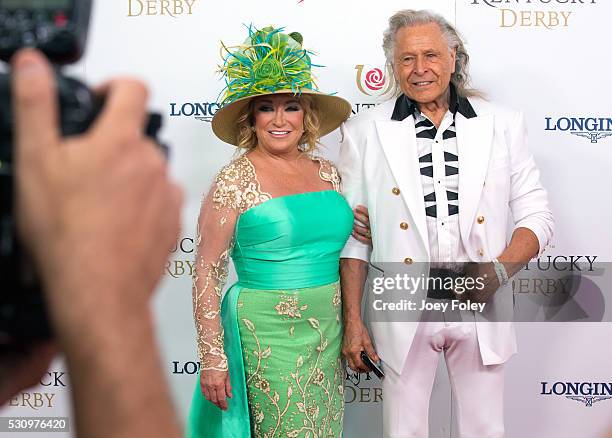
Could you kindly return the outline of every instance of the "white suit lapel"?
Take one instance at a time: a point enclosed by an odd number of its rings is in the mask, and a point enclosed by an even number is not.
[[[406,117],[403,121],[387,120],[376,120],[376,127],[379,139],[394,177],[397,182],[402,197],[407,206],[429,256],[428,233],[426,223],[424,200],[416,140],[415,126],[413,117]],[[383,188],[387,190],[392,188]]]
[[[477,214],[477,210],[487,171],[494,131],[494,115],[484,115],[468,119],[457,112],[455,123],[456,127],[459,162],[459,209],[460,231],[466,242]]]

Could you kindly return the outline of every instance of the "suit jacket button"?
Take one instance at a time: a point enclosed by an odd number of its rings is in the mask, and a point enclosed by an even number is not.
[[[408,223],[404,222],[400,223],[400,228],[403,230],[407,230],[409,227]]]
[[[404,263],[408,265],[412,264],[413,262],[413,260],[409,257],[408,257],[404,259]]]
[[[484,256],[484,252],[481,248],[478,252],[479,256],[482,257]]]
[[[392,193],[395,195],[399,195],[400,193],[400,189],[398,187],[394,187],[392,190]]]
[[[484,223],[485,219],[483,215],[477,217],[477,223],[480,224]]]

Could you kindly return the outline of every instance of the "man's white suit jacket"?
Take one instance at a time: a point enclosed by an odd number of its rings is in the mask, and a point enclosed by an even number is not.
[[[471,261],[481,262],[490,261],[500,255],[506,248],[511,231],[519,227],[529,228],[537,237],[541,254],[552,237],[554,222],[548,203],[547,194],[540,182],[539,172],[527,145],[525,122],[522,113],[501,107],[481,99],[468,99],[476,115],[468,119],[458,111],[455,117],[460,174],[459,181],[459,219],[461,240]],[[396,100],[392,99],[372,109],[361,112],[350,119],[341,127],[342,137],[338,167],[341,175],[343,193],[351,206],[364,205],[369,209],[373,248],[350,237],[340,257],[360,259],[370,263],[370,273],[376,270],[379,275],[389,266],[412,262],[415,266],[426,266],[429,261],[429,248],[424,199],[416,141],[414,118],[410,115],[401,121],[392,120]],[[502,364],[517,351],[514,328],[503,309],[512,311],[513,299],[511,287],[499,289],[481,314],[476,311],[477,333],[483,365]],[[382,318],[372,317],[371,290],[366,284],[365,312],[377,351],[384,362],[398,373],[402,370],[416,330],[416,322],[371,322]]]

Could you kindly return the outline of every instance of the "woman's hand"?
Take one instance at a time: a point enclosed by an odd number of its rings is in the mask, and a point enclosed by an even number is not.
[[[223,410],[227,410],[228,408],[227,397],[232,398],[232,390],[228,371],[208,370],[202,370],[200,373],[200,385],[202,393],[205,398]]]
[[[354,238],[361,242],[371,246],[372,245],[371,234],[368,209],[362,205],[357,205],[354,211],[354,216],[355,220],[352,234]]]

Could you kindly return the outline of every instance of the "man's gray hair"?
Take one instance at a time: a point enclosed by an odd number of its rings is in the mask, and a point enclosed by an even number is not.
[[[389,26],[385,31],[383,35],[383,48],[387,62],[393,70],[394,64],[394,54],[396,34],[401,28],[433,23],[437,24],[441,30],[448,43],[449,50],[456,49],[456,54],[455,71],[451,77],[451,83],[455,85],[458,95],[463,97],[482,96],[481,92],[470,87],[470,80],[468,70],[469,56],[466,50],[462,39],[458,32],[445,18],[440,15],[428,10],[401,10],[394,14],[389,20]],[[395,78],[388,78],[395,81],[395,92],[396,96],[401,94],[401,90]]]

